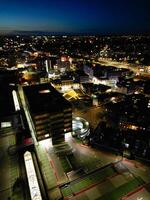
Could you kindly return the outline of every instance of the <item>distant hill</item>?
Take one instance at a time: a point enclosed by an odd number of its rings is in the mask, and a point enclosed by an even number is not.
[[[39,34],[39,36],[44,35],[96,35],[93,33],[75,33],[71,32],[73,33],[69,32],[70,33],[66,32],[57,32],[41,31],[19,31],[15,30],[11,31],[5,30],[0,30],[0,35],[20,35],[27,36],[34,35],[38,36]]]
[[[57,35],[61,35],[66,33],[61,32],[63,33],[52,32],[44,31],[15,31],[17,30],[10,31],[6,30],[2,30],[1,32],[0,30],[0,35],[54,35],[52,34]]]
[[[144,35],[142,36],[146,35],[150,36],[150,32],[142,33],[131,33],[133,34],[128,33],[124,34],[126,33],[99,33],[94,31],[82,32],[82,30],[79,34],[79,32],[58,32],[42,31],[29,31],[15,30],[9,31],[11,30],[0,30],[0,35],[2,36],[6,35],[11,36],[11,35],[13,36],[17,35],[26,36],[30,36],[34,35],[37,36],[42,36],[47,35],[51,36],[53,35],[57,36],[61,35],[60,36],[64,35],[73,36],[92,36],[96,35],[101,36],[118,36],[127,35],[125,36],[132,35]]]

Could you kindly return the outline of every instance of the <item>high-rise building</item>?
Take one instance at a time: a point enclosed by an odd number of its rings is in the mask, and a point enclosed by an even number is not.
[[[54,70],[54,66],[56,65],[57,61],[58,58],[55,56],[50,56],[52,57],[47,57],[47,59],[45,61],[46,72],[48,73],[52,70]]]
[[[70,102],[67,101],[56,89],[51,86],[51,84],[39,84],[41,85],[37,85],[25,86],[23,89],[25,96],[26,102],[32,119],[36,134],[37,141],[39,141],[43,140],[47,138],[52,138],[52,143],[55,144],[61,143],[64,139],[64,134],[72,131],[72,110]]]

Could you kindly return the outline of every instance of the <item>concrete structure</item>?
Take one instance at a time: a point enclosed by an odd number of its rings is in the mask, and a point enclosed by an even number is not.
[[[84,67],[84,72],[89,75],[90,81],[91,79],[94,84],[101,84],[106,85],[112,87],[116,87],[117,82],[119,77],[123,75],[124,77],[127,73],[128,75],[129,70],[127,69],[119,68],[119,69],[113,66],[108,66],[106,67],[99,64],[94,65],[96,66],[92,65],[88,65],[90,66],[86,65]]]
[[[90,132],[89,123],[89,122],[84,119],[80,117],[76,117],[72,119],[74,120],[72,122],[73,132],[73,136],[77,136],[82,139],[83,139],[87,136],[88,136]]]
[[[52,143],[55,144],[61,143],[64,139],[64,134],[72,131],[72,111],[71,104],[56,90],[49,84],[39,84],[41,85],[37,85],[27,86],[23,88],[26,99],[26,102],[28,106],[32,119],[35,129],[37,141],[40,141],[52,137]]]

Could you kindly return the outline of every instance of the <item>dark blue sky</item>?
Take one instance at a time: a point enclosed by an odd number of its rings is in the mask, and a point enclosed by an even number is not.
[[[135,33],[150,32],[150,0],[52,0],[0,0],[0,30],[8,30],[41,31],[62,32],[85,33],[93,32],[94,33]]]

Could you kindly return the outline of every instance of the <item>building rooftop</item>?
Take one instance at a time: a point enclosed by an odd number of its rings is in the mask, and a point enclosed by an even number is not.
[[[12,93],[13,89],[12,87],[6,87],[0,86],[0,117],[3,117],[11,115],[15,112],[15,107],[14,105]]]
[[[34,114],[43,113],[47,112],[51,113],[52,112],[56,112],[61,111],[64,107],[71,107],[71,104],[53,87],[49,84],[45,83],[47,84],[34,85],[28,86],[23,87],[23,89],[28,101],[29,107],[33,115]]]
[[[76,74],[79,76],[89,76],[82,70],[76,70]]]

